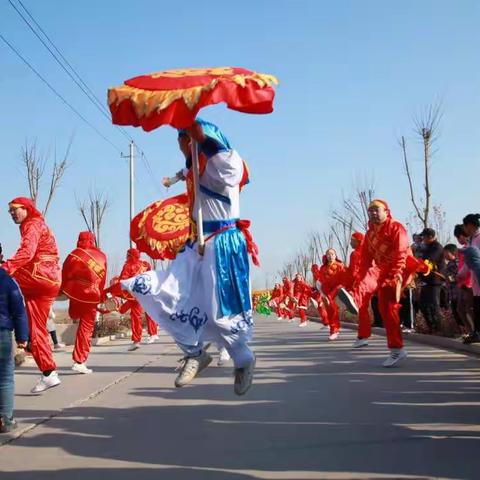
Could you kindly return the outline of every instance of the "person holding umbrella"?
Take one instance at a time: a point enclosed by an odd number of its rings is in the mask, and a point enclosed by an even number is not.
[[[279,83],[274,76],[256,72],[240,67],[210,67],[177,69],[136,76],[108,90],[108,101],[113,124],[136,126],[151,131],[164,125],[169,125],[179,130],[179,145],[187,160],[191,158],[194,203],[191,208],[195,224],[191,231],[191,241],[174,251],[176,256],[166,271],[150,271],[122,282],[122,288],[132,292],[150,316],[170,334],[185,354],[175,385],[179,387],[191,382],[211,361],[211,357],[204,351],[203,342],[209,340],[226,347],[232,357],[235,368],[234,392],[239,395],[245,394],[251,387],[256,358],[248,345],[253,329],[248,253],[252,256],[253,263],[258,265],[258,250],[248,229],[251,222],[240,220],[239,193],[247,172],[242,160],[218,127],[197,118],[199,111],[209,105],[224,103],[232,110],[250,114],[269,114],[273,112],[274,91],[273,85]],[[157,227],[173,228],[171,238],[176,238],[176,226],[184,224],[184,213],[173,212],[157,220]]]
[[[185,355],[175,386],[181,387],[191,382],[213,359],[203,348],[203,341],[213,341],[220,347],[225,347],[233,360],[235,369],[234,392],[239,395],[245,394],[251,386],[255,364],[255,356],[247,344],[252,337],[253,323],[250,286],[248,252],[252,255],[253,262],[258,264],[257,249],[248,230],[249,222],[240,220],[239,196],[244,172],[244,162],[215,124],[198,119],[190,128],[179,130],[178,139],[180,149],[187,158],[188,165],[192,141],[197,143],[201,154],[205,155],[206,163],[195,202],[200,202],[203,215],[203,227],[206,237],[204,246],[199,253],[197,243],[188,244],[172,263],[169,270],[162,272],[151,271],[122,282],[123,287],[132,292],[151,317],[171,334]]]

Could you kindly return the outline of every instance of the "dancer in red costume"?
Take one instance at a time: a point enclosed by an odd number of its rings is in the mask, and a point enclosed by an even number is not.
[[[354,292],[354,301],[358,308],[358,331],[357,338],[354,343],[352,348],[359,348],[368,345],[368,339],[371,335],[371,319],[369,311],[370,301],[378,286],[378,277],[379,271],[376,265],[372,265],[363,279],[358,285]],[[361,250],[365,236],[359,232],[353,232],[350,244],[353,250],[350,256],[350,261],[345,273],[345,278],[343,284],[344,288],[349,292],[353,292],[353,286],[360,269],[361,259]],[[341,289],[338,293],[340,299],[344,301],[344,297],[348,293]]]
[[[396,365],[402,360],[407,357],[407,353],[403,347],[403,343],[399,313],[399,301],[402,289],[407,281],[404,277],[408,275],[406,267],[410,250],[408,236],[405,228],[401,223],[393,219],[389,208],[386,202],[382,200],[373,200],[368,207],[369,223],[363,246],[361,250],[361,262],[354,286],[354,293],[359,287],[375,261],[378,268],[378,292],[379,310],[385,325],[389,348],[391,353],[383,364],[384,367],[392,367]]]
[[[323,258],[323,263],[318,272],[318,279],[321,284],[321,288],[326,297],[325,308],[330,328],[330,333],[329,340],[335,340],[338,338],[340,330],[340,322],[338,306],[335,301],[335,298],[342,282],[344,276],[345,266],[337,257],[336,251],[332,248],[329,248],[326,252]]]
[[[20,226],[21,244],[14,256],[6,262],[2,266],[18,283],[24,297],[29,324],[30,338],[30,350],[37,364],[43,375],[36,386],[32,389],[32,393],[38,393],[60,384],[49,341],[49,335],[46,327],[49,311],[60,290],[61,278],[57,246],[53,234],[45,222],[43,217],[31,199],[23,197],[17,197],[9,203],[9,212],[14,222]]]
[[[283,277],[283,298],[282,302],[283,306],[283,311],[286,319],[287,317],[289,323],[293,322],[295,312],[294,293],[293,288],[294,286],[292,281],[287,277]]]
[[[310,298],[313,300],[319,314],[322,323],[321,328],[329,325],[328,320],[328,314],[326,309],[324,300],[321,289],[320,274],[320,269],[317,264],[312,264],[311,270],[314,282],[314,286],[311,291]]]
[[[106,256],[96,245],[95,235],[89,231],[84,231],[79,234],[77,246],[67,257],[63,265],[62,274],[62,291],[70,299],[69,310],[70,318],[79,320],[74,349],[72,356],[74,363],[71,370],[83,374],[89,374],[93,371],[87,367],[86,363],[90,350],[92,337],[94,330],[97,306],[101,301],[107,273],[107,261]]]
[[[126,302],[122,304],[119,311],[123,314],[130,310],[132,337],[132,344],[128,350],[131,351],[137,350],[140,346],[142,335],[142,316],[143,310],[141,306],[135,298],[129,295]],[[130,248],[127,252],[126,261],[119,276],[119,280],[129,279],[152,269],[150,264],[140,259],[140,251],[135,248]],[[153,333],[156,337],[152,340],[154,341],[158,338],[157,333]]]
[[[293,292],[296,306],[300,320],[299,327],[305,327],[308,323],[306,312],[311,291],[311,287],[306,283],[301,274],[297,273],[295,276],[293,283]]]
[[[270,305],[274,310],[277,316],[277,320],[282,320],[283,318],[283,311],[280,305],[281,305],[283,296],[283,289],[281,284],[280,283],[276,283],[272,291],[271,296]]]

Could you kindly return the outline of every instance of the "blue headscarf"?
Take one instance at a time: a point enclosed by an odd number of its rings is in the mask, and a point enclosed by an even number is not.
[[[226,150],[231,150],[232,148],[227,138],[215,124],[214,124],[199,118],[197,118],[196,121],[198,124],[202,126],[203,132],[205,135],[207,137],[214,140]],[[187,134],[186,129],[179,129],[178,132],[179,136]]]

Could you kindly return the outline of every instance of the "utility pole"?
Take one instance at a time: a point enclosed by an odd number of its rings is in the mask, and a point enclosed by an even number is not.
[[[130,213],[130,217],[129,228],[135,214],[134,195],[135,190],[134,189],[134,143],[132,139],[129,146],[129,155],[125,155],[121,154],[121,158],[129,158],[129,193]],[[133,242],[130,238],[130,248],[133,248]]]

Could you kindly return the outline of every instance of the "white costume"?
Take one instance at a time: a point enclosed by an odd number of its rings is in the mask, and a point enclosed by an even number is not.
[[[244,170],[244,164],[237,152],[229,148],[219,148],[207,161],[206,168],[200,179],[200,192],[195,202],[200,201],[204,219],[203,223],[206,242],[204,255],[199,255],[197,243],[188,244],[165,271],[150,271],[122,282],[122,287],[132,293],[151,317],[172,336],[179,346],[189,355],[194,355],[201,350],[203,340],[215,341],[218,346],[225,346],[232,357],[236,368],[245,366],[252,362],[253,354],[246,343],[251,339],[253,327],[249,273],[249,262],[246,239],[243,232],[236,226],[240,213],[239,202],[240,184]]]

